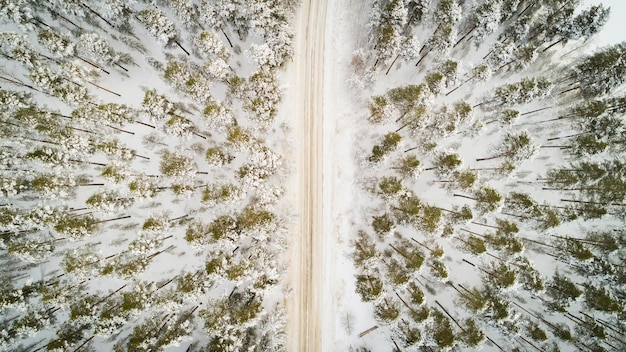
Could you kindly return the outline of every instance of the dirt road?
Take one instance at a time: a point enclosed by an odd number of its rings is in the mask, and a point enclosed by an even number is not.
[[[322,188],[323,174],[322,165],[324,54],[324,48],[327,0],[310,0],[302,3],[297,22],[294,62],[296,67],[291,89],[297,91],[289,96],[294,99],[294,128],[295,136],[298,140],[297,171],[298,176],[297,201],[301,207],[301,213],[298,232],[292,246],[290,274],[293,294],[287,305],[289,312],[287,349],[294,352],[321,351],[321,330],[320,326],[322,283],[322,256],[323,234],[322,203],[323,195]]]

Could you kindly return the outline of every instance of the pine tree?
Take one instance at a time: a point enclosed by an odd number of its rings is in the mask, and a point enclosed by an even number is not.
[[[594,54],[584,58],[578,63],[574,69],[575,80],[578,82],[581,92],[586,99],[608,93],[612,89],[622,84],[626,79],[626,61],[624,58],[626,54],[626,43],[620,43],[609,47],[604,48]]]

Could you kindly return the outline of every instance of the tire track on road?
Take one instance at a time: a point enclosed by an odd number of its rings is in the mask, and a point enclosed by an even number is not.
[[[327,0],[310,0],[303,3],[299,14],[294,58],[296,62],[296,83],[294,89],[298,90],[296,106],[296,124],[299,124],[299,156],[297,164],[298,171],[301,213],[300,222],[300,235],[294,242],[293,254],[292,283],[294,287],[291,320],[289,329],[294,336],[290,336],[289,351],[300,352],[314,352],[321,351],[321,302],[322,286],[323,204],[323,170],[322,166],[323,146],[324,44],[325,37]]]

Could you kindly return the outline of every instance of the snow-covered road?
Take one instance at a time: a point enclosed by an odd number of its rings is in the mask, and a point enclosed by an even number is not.
[[[296,204],[301,206],[301,213],[298,232],[292,246],[290,275],[293,294],[287,305],[289,312],[287,347],[289,351],[321,351],[321,326],[322,278],[323,218],[322,214],[323,150],[322,140],[323,136],[324,51],[327,0],[311,0],[303,3],[300,9],[297,25],[294,61],[295,65],[292,81],[292,92],[287,98],[293,99],[294,123],[294,136],[298,141],[297,170]]]

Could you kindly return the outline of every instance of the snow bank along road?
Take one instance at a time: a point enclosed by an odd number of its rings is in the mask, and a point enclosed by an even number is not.
[[[297,165],[299,181],[297,191],[301,208],[300,225],[300,235],[293,242],[291,277],[293,292],[288,324],[288,350],[294,352],[321,351],[321,334],[320,321],[322,284],[322,248],[323,240],[322,201],[323,197],[322,188],[323,171],[322,166],[322,147],[324,67],[324,47],[327,0],[305,0],[301,5],[297,25],[294,61],[296,66],[293,89],[297,91],[294,95],[296,100],[294,104],[295,122],[299,148]]]

